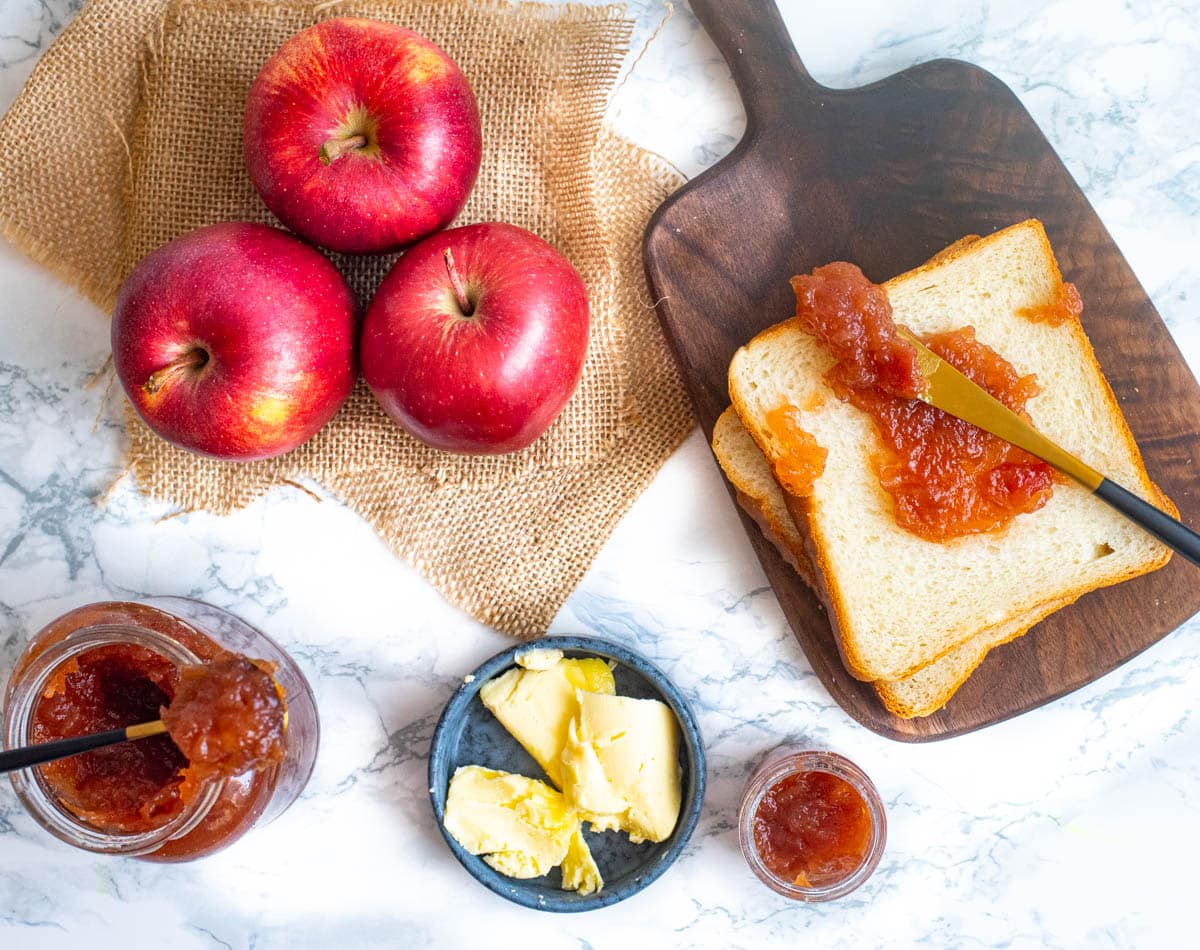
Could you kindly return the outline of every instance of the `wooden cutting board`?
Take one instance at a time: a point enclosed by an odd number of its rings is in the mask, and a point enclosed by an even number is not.
[[[646,232],[643,257],[657,307],[706,435],[728,402],[726,371],[733,352],[756,333],[795,312],[788,277],[834,260],[854,261],[877,283],[911,268],[966,233],[986,234],[1033,216],[1043,220],[1066,279],[1076,282],[1085,304],[1083,323],[1156,481],[1176,503],[1185,522],[1200,526],[1200,495],[1194,484],[1200,471],[1200,389],[1151,302],[1094,211],[1026,110],[1004,84],[978,67],[950,60],[931,61],[860,89],[834,90],[817,85],[805,71],[771,0],[692,0],[692,7],[728,62],[748,114],[746,134],[730,156],[682,188],[657,211]],[[887,714],[870,687],[844,672],[822,607],[745,516],[749,536],[798,640],[823,684],[852,717],[878,733],[903,741],[925,741],[963,734],[1042,705],[1101,676],[1145,649],[1200,610],[1200,573],[1179,556],[1157,573],[1087,595],[1013,643],[994,650],[943,711],[907,722]]]

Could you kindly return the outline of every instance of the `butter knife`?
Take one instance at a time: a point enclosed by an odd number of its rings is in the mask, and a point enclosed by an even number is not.
[[[1200,535],[1158,508],[1148,503],[1098,472],[1037,431],[1029,424],[937,355],[904,328],[897,327],[898,335],[916,348],[918,367],[928,384],[919,399],[1021,448],[1069,476],[1137,525],[1200,567]]]

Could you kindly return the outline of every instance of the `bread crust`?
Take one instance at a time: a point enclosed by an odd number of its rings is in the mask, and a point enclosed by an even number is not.
[[[736,490],[735,495],[740,507],[755,523],[764,536],[770,541],[784,560],[797,574],[807,587],[811,589],[816,585],[812,567],[803,551],[798,552],[783,539],[784,531],[782,526],[778,525],[762,505],[761,501]]]

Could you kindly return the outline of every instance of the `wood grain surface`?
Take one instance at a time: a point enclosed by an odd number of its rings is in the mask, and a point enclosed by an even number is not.
[[[731,155],[681,189],[658,210],[645,233],[644,260],[659,312],[706,435],[729,402],[725,376],[732,353],[755,333],[795,312],[789,277],[834,260],[854,261],[877,283],[909,269],[966,233],[986,234],[1033,216],[1043,221],[1066,279],[1076,282],[1085,304],[1082,322],[1139,444],[1151,476],[1174,500],[1185,523],[1200,525],[1200,497],[1194,485],[1200,465],[1200,389],[1149,298],[1091,206],[1024,107],[1001,81],[969,63],[932,61],[863,88],[835,91],[814,83],[799,59],[771,0],[692,0],[693,8],[727,60],[748,112],[747,133]],[[844,672],[822,607],[748,518],[742,519],[780,603],[813,668],[836,701],[861,724],[892,739],[924,741],[959,735],[1027,711],[1083,686],[1144,650],[1200,610],[1200,574],[1181,556],[1157,573],[1087,595],[1037,626],[1030,634],[994,651],[945,708],[928,718],[905,721],[887,714],[870,687]]]

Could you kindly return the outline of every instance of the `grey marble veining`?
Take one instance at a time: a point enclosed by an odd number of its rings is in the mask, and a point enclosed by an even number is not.
[[[6,672],[29,636],[63,609],[91,600],[165,593],[191,595],[230,608],[286,644],[313,682],[325,737],[314,778],[299,803],[279,820],[210,860],[178,867],[90,858],[41,834],[0,784],[0,947],[180,947],[474,946],[572,948],[821,946],[1153,947],[1190,945],[1200,921],[1192,856],[1200,847],[1200,730],[1194,708],[1200,676],[1200,625],[1195,621],[1114,673],[1053,705],[980,733],[927,747],[895,744],[864,731],[836,707],[813,675],[762,576],[703,441],[691,437],[620,526],[554,625],[555,632],[591,631],[637,648],[664,668],[694,704],[707,741],[710,786],[702,821],[685,856],[661,881],[621,906],[563,919],[513,908],[475,885],[446,850],[429,814],[425,773],[428,742],[439,712],[461,676],[507,642],[457,613],[335,501],[281,490],[229,518],[174,514],[119,483],[122,435],[117,395],[86,384],[108,355],[106,317],[7,246],[0,246],[0,672]],[[1087,193],[1153,298],[1193,368],[1200,368],[1200,82],[1200,3],[1111,1],[786,0],[781,5],[801,56],[817,81],[836,86],[860,85],[938,55],[966,58],[996,72],[1021,97]],[[759,886],[737,852],[735,817],[743,783],[759,755],[791,736],[830,746],[853,758],[874,778],[887,803],[891,837],[880,871],[861,891],[834,906],[796,907]],[[724,64],[681,1],[611,105],[612,120],[625,133],[694,176],[734,147],[745,120]],[[0,0],[0,106],[12,101],[40,54],[82,4],[77,0]],[[661,22],[662,3],[635,0],[637,51]]]
[[[84,4],[84,0],[6,0],[0,8],[0,70],[4,71],[0,78],[5,104],[13,98],[41,54]]]

